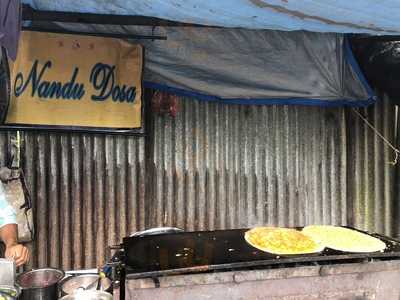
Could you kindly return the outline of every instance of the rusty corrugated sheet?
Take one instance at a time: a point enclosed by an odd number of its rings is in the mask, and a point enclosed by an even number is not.
[[[37,239],[34,245],[33,265],[37,267],[52,266],[66,269],[94,267],[104,262],[106,246],[116,243],[129,232],[149,227],[171,225],[191,230],[199,230],[242,227],[263,224],[287,226],[297,226],[315,223],[356,225],[361,228],[391,234],[396,226],[394,204],[394,169],[388,162],[393,155],[350,109],[284,106],[242,106],[207,103],[181,99],[179,103],[180,111],[176,118],[153,114],[146,143],[144,138],[69,134],[52,134],[24,133],[22,160],[34,201]],[[386,100],[375,107],[364,111],[371,122],[393,142],[396,110]],[[0,162],[4,163],[9,157],[9,134],[1,133],[0,138]]]
[[[395,196],[394,192],[395,188],[395,177],[396,167],[392,163],[395,158],[395,153],[353,112],[349,110],[347,115],[348,131],[348,161],[347,165],[349,178],[348,191],[348,199],[352,206],[351,215],[352,222],[357,228],[379,232],[389,235],[393,235],[398,231],[394,212]],[[387,97],[382,96],[380,102],[376,105],[367,109],[361,109],[359,110],[377,130],[395,146],[396,140],[395,136],[396,128],[396,107],[391,103]]]
[[[394,167],[388,163],[392,158],[393,152],[348,108],[329,108],[258,106],[230,106],[181,100],[180,105],[181,111],[176,119],[166,116],[154,117],[154,133],[150,136],[153,153],[149,168],[153,181],[149,195],[152,205],[149,222],[153,226],[176,226],[191,230],[234,228],[264,224],[284,226],[301,226],[309,224],[346,224],[391,235],[393,230]],[[390,140],[394,142],[395,108],[385,97],[376,106],[362,111],[375,127]]]
[[[144,200],[145,196],[144,175],[144,138],[109,136],[95,136],[72,134],[45,134],[27,133],[23,135],[24,141],[24,167],[28,183],[32,193],[34,204],[37,238],[34,244],[33,266],[48,266],[61,267],[65,269],[87,268],[101,265],[107,255],[107,246],[119,243],[128,233],[144,228]]]
[[[289,226],[296,226],[314,223],[337,224],[347,224],[346,122],[344,110],[339,108],[331,109],[303,107],[249,106],[225,105],[210,103],[203,103],[184,100],[180,101],[181,111],[176,119],[169,117],[156,117],[154,121],[154,134],[151,135],[154,154],[149,166],[154,182],[151,194],[154,208],[150,220],[151,226],[172,225],[191,230],[234,228],[262,224]]]

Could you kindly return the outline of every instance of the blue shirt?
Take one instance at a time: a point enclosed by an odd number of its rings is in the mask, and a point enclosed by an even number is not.
[[[14,209],[10,206],[6,200],[6,196],[2,185],[0,181],[0,228],[8,224],[16,224],[16,215]]]

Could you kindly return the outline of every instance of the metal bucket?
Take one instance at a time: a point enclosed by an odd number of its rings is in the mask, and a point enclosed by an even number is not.
[[[21,287],[22,291],[21,295],[19,299],[22,300],[51,300],[58,299],[59,295],[58,288],[58,284],[60,280],[64,277],[64,272],[60,270],[49,268],[44,269],[39,269],[26,272],[18,275],[16,280],[17,284]]]
[[[68,295],[61,298],[61,300],[111,300],[113,299],[112,295],[106,292],[100,291],[80,291],[72,295]]]

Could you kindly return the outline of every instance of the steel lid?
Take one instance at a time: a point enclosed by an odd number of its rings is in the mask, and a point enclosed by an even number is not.
[[[160,227],[156,228],[152,228],[147,230],[136,232],[131,234],[130,237],[146,236],[150,235],[167,234],[182,232],[185,230],[181,230],[183,229],[172,227]]]
[[[97,286],[97,282],[99,279],[99,275],[95,274],[84,274],[86,275],[72,276],[66,279],[61,284],[61,290],[63,294],[69,295],[73,294],[78,291],[82,290],[87,291],[89,286],[89,290],[96,290]],[[112,284],[111,280],[107,278],[100,278],[100,291],[106,291],[110,289]]]

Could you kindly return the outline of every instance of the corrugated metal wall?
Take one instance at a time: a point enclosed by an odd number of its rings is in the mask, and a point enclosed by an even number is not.
[[[392,234],[394,225],[393,215],[395,167],[388,163],[395,155],[361,120],[351,109],[338,108],[255,106],[229,106],[203,102],[180,101],[181,111],[178,118],[156,117],[154,121],[154,132],[151,136],[152,160],[149,164],[154,182],[148,200],[153,201],[150,219],[151,226],[173,225],[190,230],[233,228],[264,224],[286,226],[301,226],[309,224],[330,224],[353,225],[362,229]],[[390,141],[395,142],[395,107],[385,98],[374,107],[361,111]]]
[[[24,138],[23,160],[27,180],[33,196],[36,221],[37,240],[34,246],[33,266],[49,266],[61,267],[65,269],[87,268],[102,264],[107,253],[107,246],[119,243],[122,237],[130,233],[144,228],[145,171],[144,164],[144,138],[109,136],[92,136],[72,134],[45,134],[25,133]]]
[[[181,112],[178,118],[162,117],[156,118],[154,123],[155,131],[151,136],[154,154],[150,165],[154,180],[151,200],[154,208],[150,220],[151,226],[172,225],[191,230],[234,228],[260,224],[292,226],[314,223],[347,224],[346,183],[346,124],[344,110],[303,107],[241,106],[181,101]]]
[[[390,163],[395,160],[395,155],[394,151],[384,144],[380,138],[376,136],[372,130],[354,113],[348,110],[348,152],[347,166],[349,179],[348,188],[348,198],[351,205],[351,215],[352,223],[358,228],[367,230],[371,230],[389,235],[397,235],[398,229],[398,225],[395,210],[395,201],[399,199],[395,193],[395,184],[396,166]],[[397,112],[395,106],[390,104],[389,100],[385,96],[382,101],[373,107],[359,111],[373,124],[376,129],[392,143],[396,144],[396,124],[397,120],[396,116]]]
[[[35,206],[37,240],[34,244],[33,265],[61,267],[65,269],[93,267],[102,263],[106,254],[106,246],[116,243],[130,232],[153,226],[176,226],[191,230],[233,228],[263,224],[293,226],[316,223],[333,224],[346,224],[390,234],[397,228],[392,216],[397,215],[394,205],[394,167],[387,163],[393,155],[350,109],[332,108],[221,105],[180,99],[180,110],[176,118],[155,114],[151,116],[149,134],[146,138],[68,134],[48,134],[24,133],[22,159]],[[372,123],[393,142],[395,133],[395,108],[386,101],[364,112]],[[4,162],[8,156],[8,135],[3,133],[0,137],[0,161]]]

